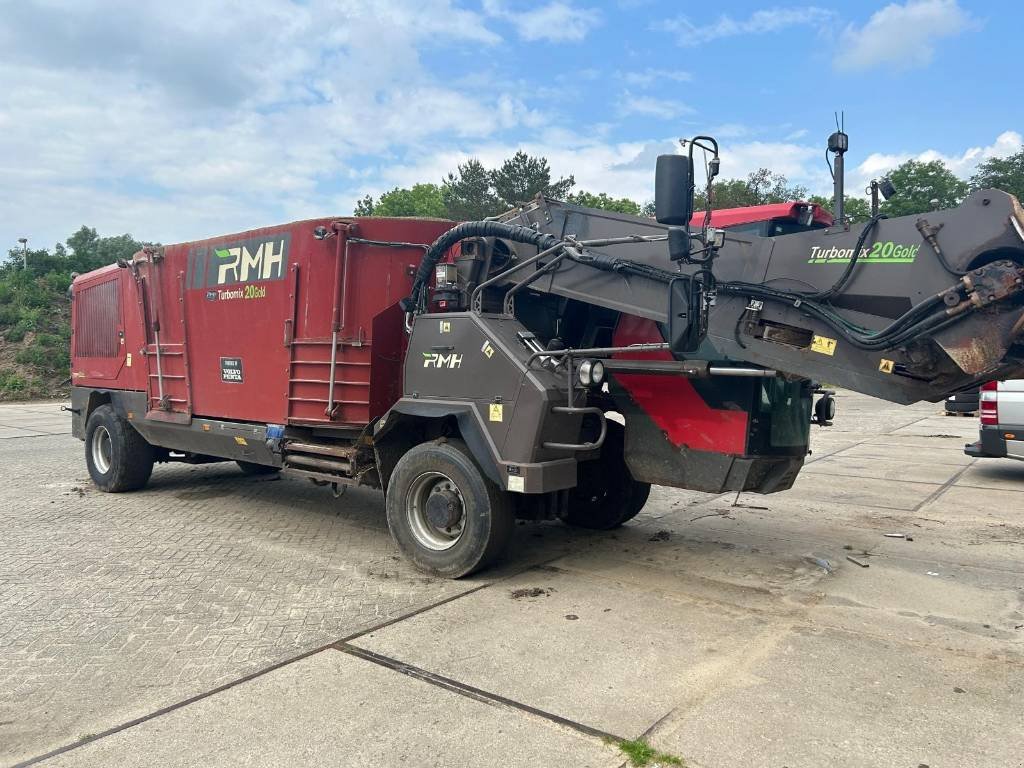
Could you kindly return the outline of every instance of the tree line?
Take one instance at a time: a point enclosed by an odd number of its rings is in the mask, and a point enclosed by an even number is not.
[[[358,216],[413,216],[459,220],[475,220],[499,214],[540,194],[583,206],[636,215],[654,216],[653,201],[637,201],[627,198],[575,189],[576,183],[572,175],[553,180],[547,159],[519,151],[495,168],[487,168],[480,160],[473,158],[458,166],[438,183],[424,182],[408,187],[396,187],[375,199],[368,194],[357,203],[354,214]],[[981,163],[969,181],[960,180],[942,160],[926,161],[908,160],[889,173],[888,177],[897,193],[881,203],[880,211],[890,218],[957,206],[973,188],[998,188],[1024,199],[1024,154],[1023,150],[1006,158],[992,158]],[[831,210],[833,200],[829,197],[810,194],[805,186],[790,184],[784,175],[760,168],[742,179],[724,179],[713,184],[713,209],[743,207],[799,200],[813,202]],[[870,217],[869,201],[858,195],[847,195],[844,201],[846,214],[854,223]],[[705,208],[703,195],[699,194],[695,203],[698,210]]]
[[[145,245],[127,234],[101,238],[93,227],[83,227],[52,249],[10,249],[8,260],[0,266],[0,400],[34,397],[49,397],[66,394],[68,382],[70,327],[70,306],[65,294],[75,272],[82,273],[114,263],[120,258],[128,259]]]

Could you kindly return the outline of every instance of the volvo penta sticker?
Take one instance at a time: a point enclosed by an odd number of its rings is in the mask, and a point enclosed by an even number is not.
[[[221,377],[223,382],[239,383],[243,383],[243,376],[242,359],[235,357],[220,357]]]

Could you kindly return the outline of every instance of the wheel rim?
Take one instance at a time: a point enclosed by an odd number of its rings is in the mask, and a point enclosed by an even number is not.
[[[93,433],[91,444],[91,450],[93,463],[96,468],[101,474],[105,474],[110,470],[112,459],[112,442],[107,428],[103,426],[98,426]]]
[[[460,540],[465,529],[466,516],[464,499],[460,490],[451,478],[441,472],[425,472],[413,480],[406,496],[406,512],[410,530],[417,544],[430,550],[441,551],[451,548]]]

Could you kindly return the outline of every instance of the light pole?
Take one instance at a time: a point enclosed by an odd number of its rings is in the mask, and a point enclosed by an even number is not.
[[[27,269],[27,238],[22,237],[17,240],[23,246],[23,261],[24,269],[28,270]]]

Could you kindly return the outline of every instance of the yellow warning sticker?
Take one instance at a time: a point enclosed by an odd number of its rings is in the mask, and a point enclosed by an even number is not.
[[[126,367],[131,367],[132,365],[132,355],[131,353],[127,353],[126,358]]]
[[[503,422],[503,404],[499,403],[489,405],[489,420],[493,422]]]
[[[439,321],[440,327],[440,333],[451,333],[451,325],[450,321],[444,320]]]
[[[234,438],[235,442],[239,445],[243,445],[243,446],[247,445],[247,440],[243,437],[239,436],[235,436]]]
[[[824,355],[833,356],[835,352],[837,344],[837,340],[831,338],[815,335],[812,337],[811,350]]]
[[[880,360],[879,367],[879,371],[887,374],[891,374],[893,372],[895,363],[891,360],[885,359],[884,358]]]
[[[491,358],[493,355],[495,350],[489,340],[486,340],[482,346],[481,350],[487,358]]]

